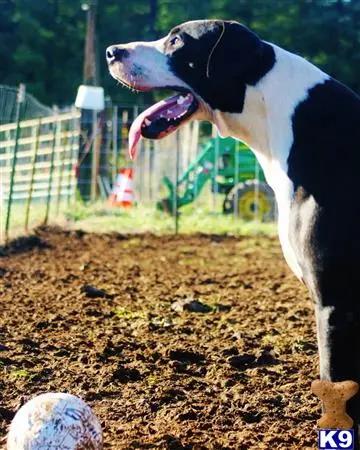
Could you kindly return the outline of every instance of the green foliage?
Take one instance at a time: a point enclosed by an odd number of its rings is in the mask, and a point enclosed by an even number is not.
[[[117,0],[98,0],[97,43],[100,80],[106,91],[115,101],[149,103],[152,94],[135,95],[125,89],[119,89],[115,82],[108,74],[104,56],[105,47],[113,43],[156,38],[164,35],[174,25],[187,20],[205,18],[217,18],[238,20],[254,29],[263,38],[304,56],[360,93],[360,0],[279,0],[272,2],[265,0],[136,0],[122,2]],[[27,84],[28,90],[45,103],[68,104],[74,100],[77,86],[82,82],[84,40],[86,28],[86,14],[81,8],[82,0],[0,0],[0,55],[2,63],[0,67],[0,83],[13,85],[23,82]]]

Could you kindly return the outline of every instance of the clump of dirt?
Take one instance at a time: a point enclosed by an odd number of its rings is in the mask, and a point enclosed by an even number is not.
[[[88,234],[81,232],[67,232],[56,229],[40,229],[34,238],[9,247],[0,258],[0,284],[1,300],[0,331],[0,440],[4,443],[9,425],[17,409],[33,396],[50,391],[66,391],[82,397],[94,410],[103,425],[106,449],[294,449],[317,448],[316,420],[320,415],[319,403],[310,390],[311,381],[319,375],[312,306],[306,292],[289,271],[284,262],[276,239],[261,237],[239,238],[201,235],[156,237],[152,235],[133,236]]]

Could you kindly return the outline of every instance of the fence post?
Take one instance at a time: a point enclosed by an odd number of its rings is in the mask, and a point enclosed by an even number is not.
[[[144,179],[146,188],[146,197],[147,195],[146,202],[149,204],[151,201],[151,164],[150,157],[151,159],[150,141],[146,141],[144,147],[145,153],[144,151],[144,155],[145,161],[144,159],[145,167],[145,175]]]
[[[91,152],[91,178],[90,197],[91,201],[95,201],[97,194],[97,187],[98,179],[97,181],[98,169],[99,162],[98,159],[99,153],[98,138],[99,138],[98,134],[99,130],[98,125],[98,115],[96,110],[92,110],[92,134],[93,138]]]
[[[255,211],[255,222],[260,222],[259,217],[259,173],[259,164],[256,158],[255,159],[255,177],[256,181],[255,188],[255,202],[256,206]]]
[[[63,149],[60,159],[59,177],[58,182],[57,192],[56,205],[56,215],[60,214],[59,213],[60,205],[61,192],[65,162],[65,158],[68,144],[68,132],[67,132],[65,127],[64,126],[63,147],[62,145],[61,147],[62,134],[62,130],[60,127],[60,133],[59,142],[60,148],[62,147]],[[69,129],[70,131],[70,126]]]
[[[217,212],[217,207],[218,187],[218,180],[217,182],[219,171],[219,152],[220,138],[218,132],[216,132],[215,145],[214,167],[213,178],[213,189],[212,204],[213,212]]]
[[[75,180],[75,190],[76,188],[76,179],[75,168],[73,165],[73,160],[77,155],[75,154],[76,148],[76,139],[75,139],[77,119],[73,117],[71,120],[70,125],[71,138],[70,139],[69,161],[68,184],[67,206],[71,205],[70,204],[71,197],[72,191],[72,180],[75,176],[74,182]],[[80,142],[80,136],[78,142],[79,144]]]
[[[54,112],[53,134],[53,138],[52,149],[51,158],[50,171],[49,178],[48,191],[47,198],[46,211],[44,220],[43,224],[45,225],[48,223],[51,195],[53,176],[54,168],[54,164],[56,145],[57,131],[58,119],[57,114],[58,116],[58,112],[56,109]]]
[[[32,197],[34,181],[38,151],[39,147],[39,141],[41,125],[41,119],[39,119],[38,124],[36,128],[34,151],[32,162],[31,176],[28,193],[27,201],[26,205],[25,224],[25,232],[28,232],[29,217],[31,201],[32,201]]]
[[[175,219],[175,234],[178,234],[179,228],[179,219],[178,204],[179,184],[178,179],[179,181],[179,176],[180,154],[180,138],[179,131],[177,131],[176,134],[176,145],[175,178],[175,185],[174,183],[175,188],[174,191],[173,212]]]
[[[112,182],[113,186],[115,184],[118,171],[118,125],[119,127],[118,120],[118,105],[113,106],[112,128]]]
[[[18,144],[20,132],[20,124],[22,116],[22,108],[25,98],[25,84],[20,84],[18,90],[16,112],[16,121],[15,138],[14,151],[12,163],[9,193],[6,218],[5,231],[5,242],[8,242],[9,234],[9,229],[11,212],[13,192],[14,186],[14,181],[16,169],[17,156],[18,148]]]
[[[240,153],[240,145],[236,140],[235,147],[235,174],[234,179],[235,195],[234,216],[238,218],[240,214],[239,209],[239,193],[237,188],[239,183],[239,179]]]

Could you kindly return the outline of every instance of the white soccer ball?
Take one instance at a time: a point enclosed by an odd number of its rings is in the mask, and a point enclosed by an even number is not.
[[[102,430],[99,422],[92,410],[86,403],[74,395],[63,393],[45,393],[34,398],[21,407],[15,416],[11,424],[7,442],[7,450],[33,450],[48,449],[75,450],[84,449],[101,450],[103,446]]]

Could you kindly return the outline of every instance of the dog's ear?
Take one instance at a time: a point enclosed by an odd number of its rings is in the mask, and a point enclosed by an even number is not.
[[[248,83],[252,84],[254,78],[259,70],[259,64],[261,64],[261,58],[263,50],[263,43],[257,35],[244,26],[237,22],[231,21],[217,21],[216,33],[217,37],[208,57],[206,75],[209,80],[213,79],[216,83],[232,79],[241,79],[244,83]]]

